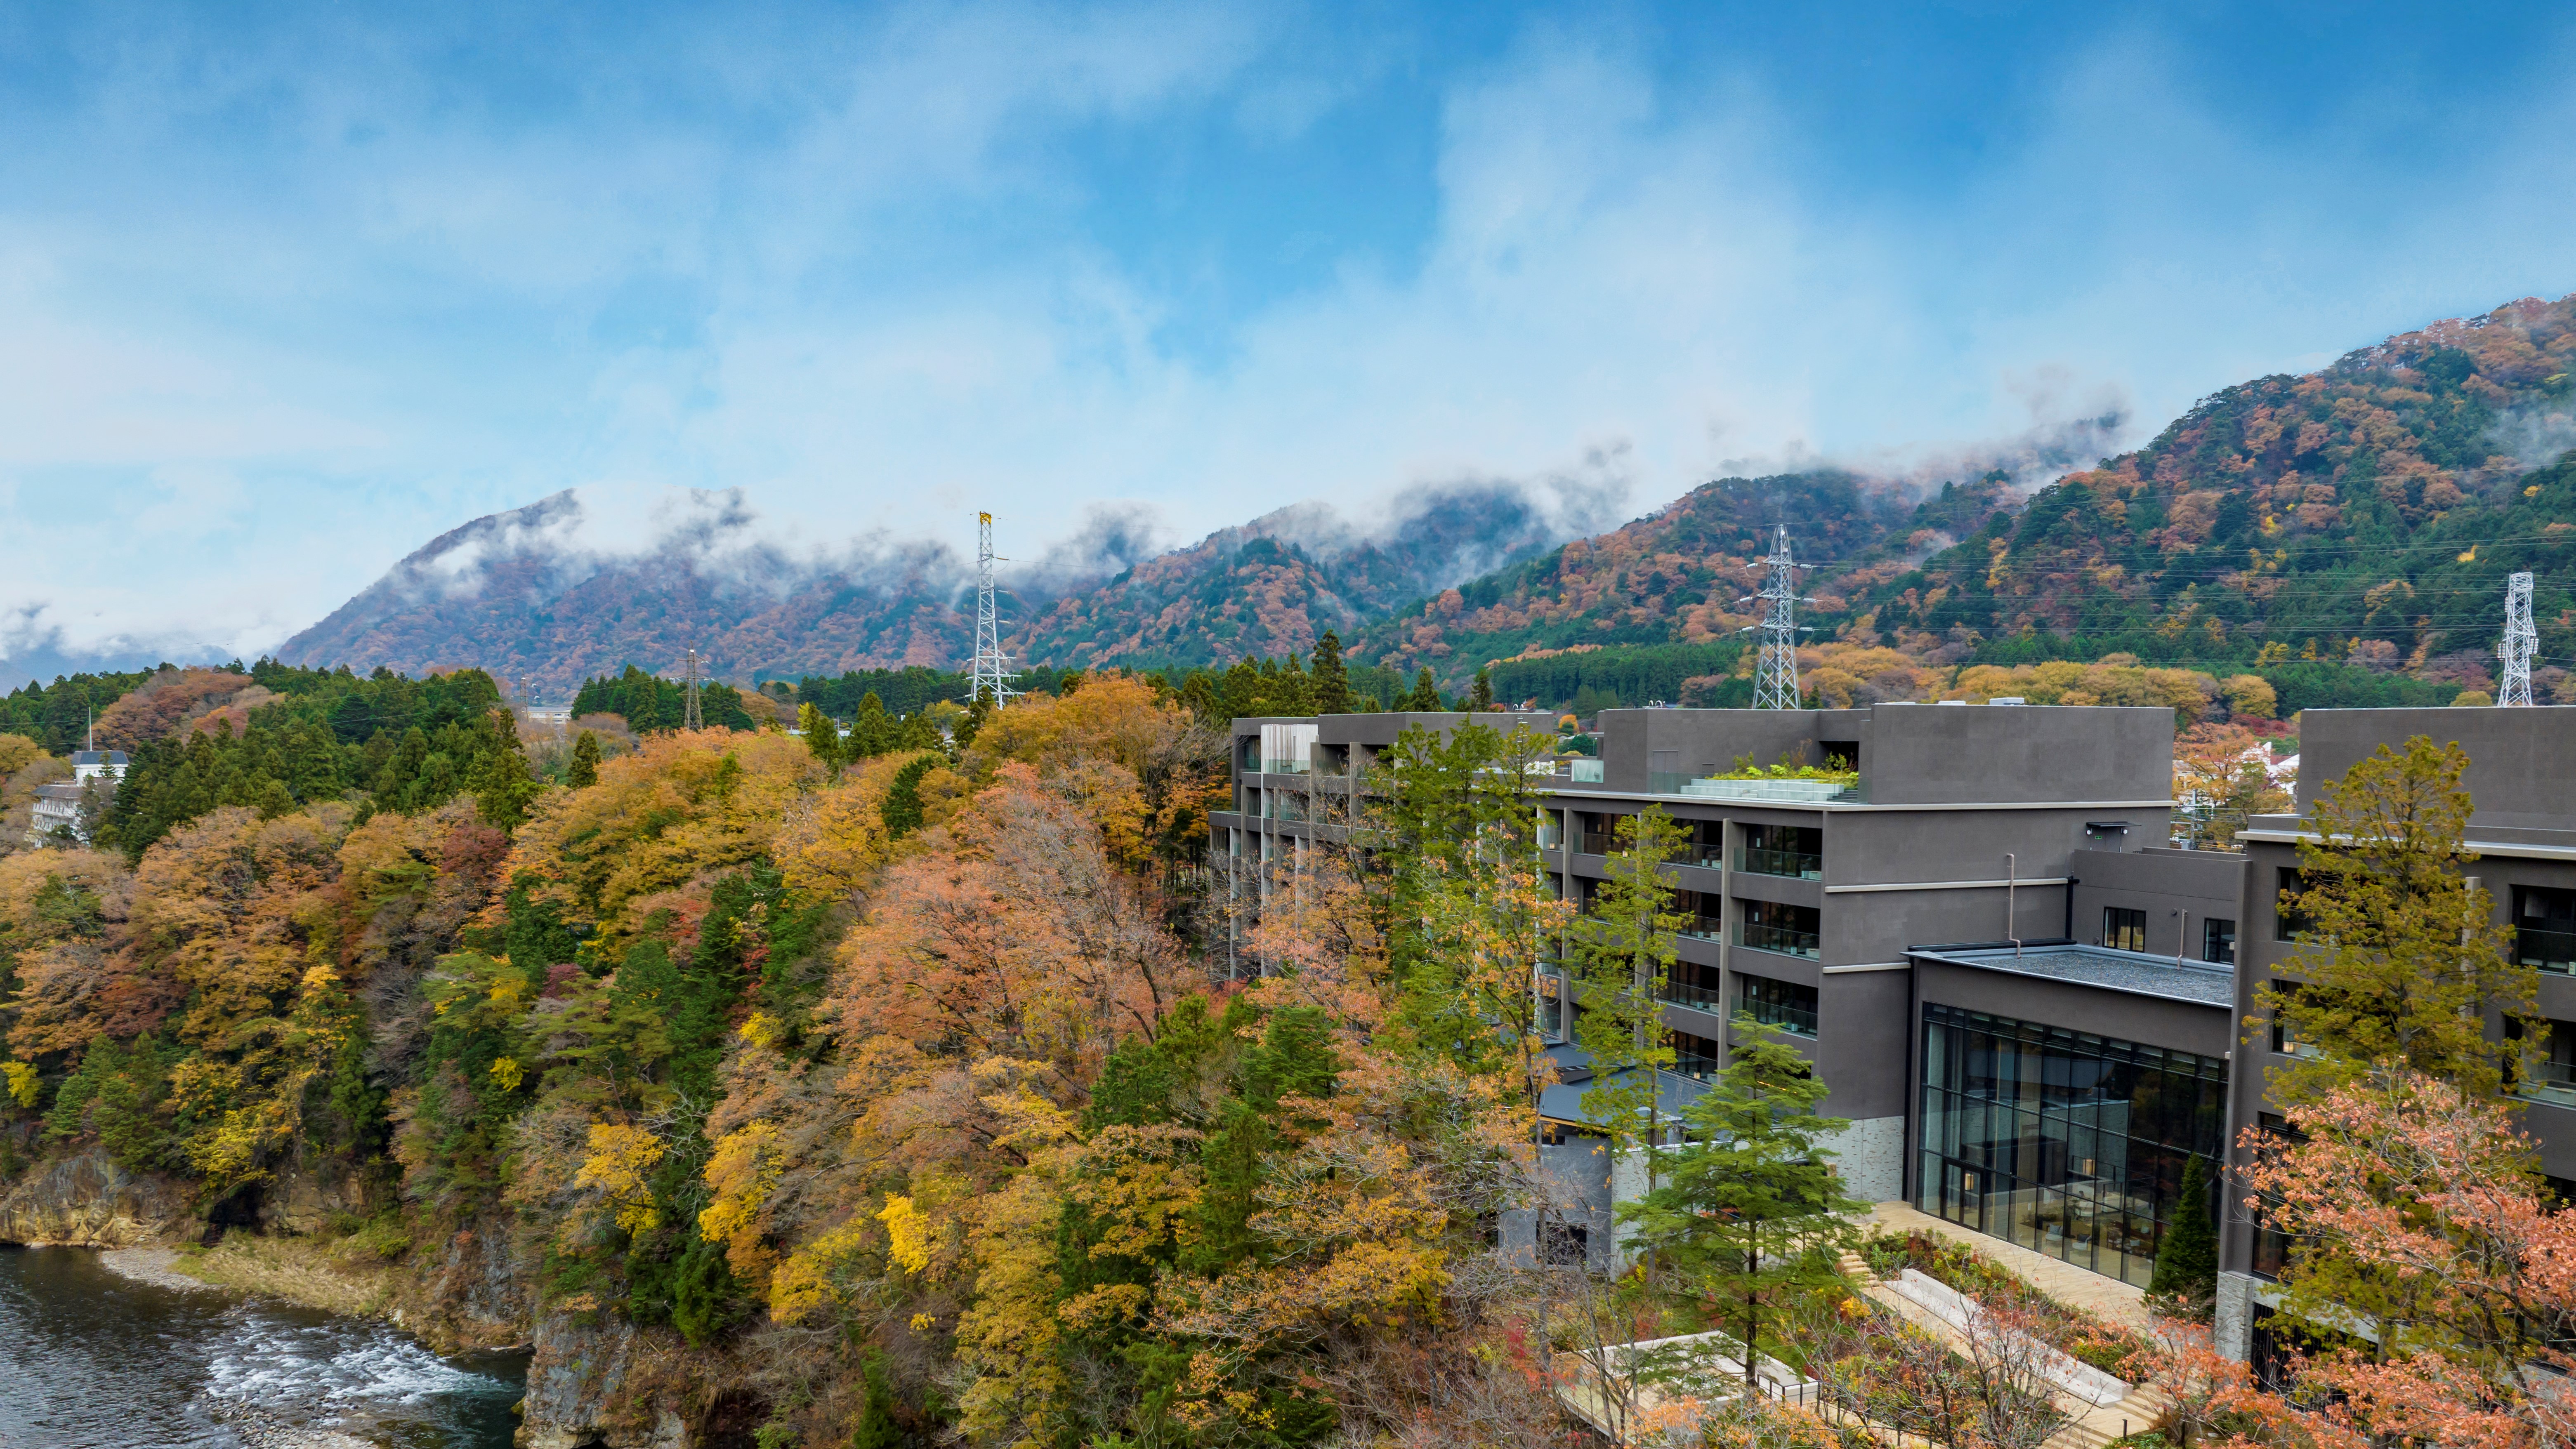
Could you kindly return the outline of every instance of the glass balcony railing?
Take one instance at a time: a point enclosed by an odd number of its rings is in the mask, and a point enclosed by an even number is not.
[[[2564,973],[2576,972],[2576,932],[2525,928],[2517,928],[2515,950],[2517,963],[2545,970]]]
[[[1821,880],[1821,854],[1751,847],[1739,848],[1736,867],[1746,873],[1814,880]]]
[[[1706,1082],[1724,1069],[1717,1058],[1692,1053],[1678,1053],[1670,1070],[1675,1074]]]
[[[2543,1060],[2534,1067],[2533,1076],[2522,1083],[2516,1091],[2525,1098],[2561,1107],[2576,1108],[2576,1065],[2554,1060]]]
[[[1724,1004],[1722,992],[1677,980],[1667,980],[1660,994],[1661,999],[1674,1004],[1715,1013],[1722,1013]]]
[[[1818,955],[1819,937],[1817,933],[1755,923],[1748,921],[1742,924],[1739,943],[1748,948],[1813,959]]]
[[[1586,831],[1580,834],[1579,853],[1593,855],[1606,855],[1610,853],[1615,843],[1613,836],[1606,832]]]
[[[1718,941],[1723,939],[1722,920],[1713,916],[1690,916],[1685,919],[1685,923],[1677,929],[1677,934],[1703,940]]]
[[[1778,1028],[1792,1034],[1813,1038],[1817,1035],[1817,1013],[1814,1008],[1778,1001],[1755,998],[1743,999],[1738,1010],[1756,1022]]]
[[[1724,846],[1714,843],[1700,842],[1684,845],[1681,859],[1683,863],[1704,867],[1715,868],[1722,866],[1724,858]]]

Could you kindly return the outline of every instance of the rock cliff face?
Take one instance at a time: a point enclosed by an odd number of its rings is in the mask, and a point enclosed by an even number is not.
[[[133,1247],[192,1240],[202,1231],[202,1221],[189,1195],[174,1181],[157,1175],[132,1173],[115,1163],[104,1150],[94,1147],[79,1154],[42,1163],[8,1185],[0,1200],[0,1241],[34,1245]]]

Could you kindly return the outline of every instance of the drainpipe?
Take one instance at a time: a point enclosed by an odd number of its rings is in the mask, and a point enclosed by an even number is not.
[[[2073,898],[2074,889],[2080,884],[2080,878],[2070,877],[2067,882],[2064,915],[2064,921],[2061,937],[2072,942]]]
[[[2015,901],[2017,889],[2017,868],[2015,854],[2007,853],[2008,878],[2007,883],[2007,925],[2006,938],[2012,942],[2017,960],[2022,954],[2022,944],[2017,932]]]
[[[2175,913],[2180,917],[2175,963],[2178,967],[2184,965],[2184,960],[2187,940],[2189,913],[2186,908]]]

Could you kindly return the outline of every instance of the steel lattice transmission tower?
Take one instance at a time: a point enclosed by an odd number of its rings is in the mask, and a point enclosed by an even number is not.
[[[1767,571],[1759,593],[1740,599],[1739,603],[1760,599],[1766,605],[1764,623],[1738,631],[1751,632],[1758,628],[1762,636],[1755,680],[1754,709],[1802,709],[1796,657],[1797,634],[1806,630],[1794,624],[1794,605],[1802,599],[1796,592],[1794,573],[1800,566],[1793,562],[1784,525],[1776,528],[1773,550],[1763,563]]]
[[[993,567],[997,559],[992,542],[993,515],[983,511],[979,517],[978,574],[978,616],[975,652],[970,671],[970,699],[989,696],[997,707],[1018,692],[1009,688],[1008,681],[1016,679],[1016,673],[1008,669],[1009,657],[1001,651],[998,638],[998,619]]]
[[[2532,611],[2534,575],[2526,570],[2509,575],[2504,632],[2497,649],[2503,666],[2502,681],[2496,703],[2500,706],[2530,706],[2534,703],[2531,692],[2531,662],[2539,644]]]
[[[704,728],[701,705],[702,667],[700,654],[692,647],[687,651],[685,665],[684,704],[684,728],[694,731]]]

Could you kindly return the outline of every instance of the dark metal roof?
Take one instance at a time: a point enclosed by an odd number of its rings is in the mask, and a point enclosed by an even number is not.
[[[2189,961],[2098,946],[2054,945],[2042,948],[1958,950],[1914,949],[1907,954],[1917,959],[2068,982],[2072,984],[2232,1009],[2234,998],[2234,972],[2231,966]]]

